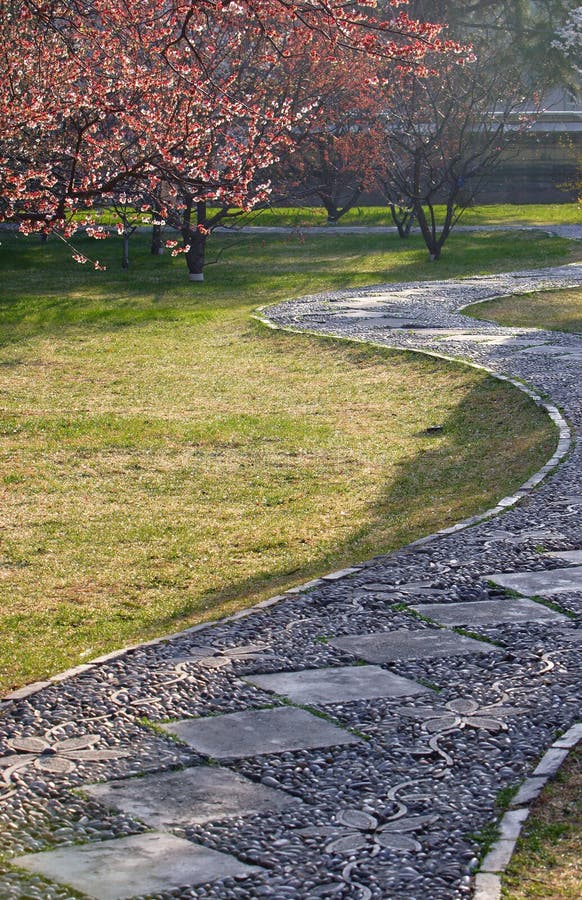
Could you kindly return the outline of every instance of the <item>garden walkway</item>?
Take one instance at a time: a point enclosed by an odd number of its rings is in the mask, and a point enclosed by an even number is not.
[[[338,900],[449,900],[498,897],[498,879],[530,800],[581,735],[580,714],[582,579],[582,336],[502,327],[468,319],[458,311],[465,304],[500,294],[582,283],[582,264],[447,282],[387,285],[313,297],[272,307],[265,313],[274,324],[464,359],[526,383],[545,399],[561,433],[556,455],[540,474],[489,514],[343,572],[334,573],[216,625],[196,628],[95,662],[6,699],[0,718],[3,848],[10,860],[0,874],[1,897],[53,900],[84,896],[107,900],[129,897],[312,900],[329,897]],[[475,879],[479,839],[500,813],[495,800],[527,780],[504,818],[501,838]]]
[[[394,226],[364,226],[355,224],[349,225],[339,224],[335,225],[275,226],[247,225],[239,226],[234,224],[230,226],[219,226],[216,232],[233,232],[247,234],[287,234],[300,231],[306,234],[326,235],[341,234],[396,234],[398,229]],[[518,232],[529,231],[540,232],[569,239],[582,239],[582,225],[456,225],[453,232],[510,232],[514,231]],[[419,229],[415,225],[412,230],[412,234],[419,233]]]

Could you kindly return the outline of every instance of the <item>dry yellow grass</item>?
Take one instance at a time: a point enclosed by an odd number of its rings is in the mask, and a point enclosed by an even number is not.
[[[502,896],[504,900],[579,900],[582,895],[582,747],[578,747],[570,756],[554,782],[550,783],[533,807],[517,847],[517,851],[504,878]]]
[[[466,311],[475,318],[492,320],[504,325],[541,328],[582,334],[582,288],[513,296],[477,305]]]
[[[518,485],[550,455],[556,438],[546,418],[523,394],[472,369],[422,357],[267,331],[248,318],[254,305],[285,296],[292,285],[298,294],[341,278],[362,283],[381,280],[393,258],[397,269],[417,250],[366,253],[358,241],[302,245],[272,242],[232,256],[201,291],[184,282],[181,260],[145,260],[138,276],[112,268],[96,277],[66,262],[56,249],[13,242],[12,276],[5,290],[0,413],[0,624],[3,636],[0,659],[0,684],[3,689],[44,676],[119,646],[222,615],[319,574],[397,546],[486,507]],[[425,435],[427,426],[444,424],[440,435]],[[257,275],[257,258],[266,273]]]

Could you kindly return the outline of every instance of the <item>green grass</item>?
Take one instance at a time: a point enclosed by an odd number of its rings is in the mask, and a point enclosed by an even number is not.
[[[479,205],[467,209],[460,220],[462,225],[537,225],[582,224],[582,213],[579,204],[573,202],[560,204],[529,204],[525,205],[503,204]],[[259,212],[252,212],[240,218],[239,223],[266,226],[306,227],[316,225],[326,225],[328,215],[322,207],[294,207],[266,209]],[[389,211],[386,207],[368,206],[356,206],[341,218],[339,225],[390,226],[394,225]],[[102,224],[111,224],[118,221],[117,217],[107,209],[99,212],[99,218]],[[436,207],[437,215],[444,216],[444,207]],[[237,219],[232,219],[229,224],[237,224]]]
[[[578,900],[582,895],[582,871],[579,864],[582,854],[582,748],[578,747],[570,756],[554,781],[549,784],[535,803],[518,842],[516,851],[503,878],[502,894],[503,900]]]
[[[2,242],[0,453],[0,601],[2,634],[0,681],[3,690],[50,674],[113,648],[225,614],[319,574],[394,547],[487,507],[517,486],[551,454],[556,435],[543,414],[518,391],[475,370],[412,354],[382,351],[332,340],[270,332],[249,318],[255,306],[322,289],[400,279],[428,279],[561,261],[572,257],[571,243],[528,235],[513,237],[510,246],[498,234],[453,236],[440,264],[430,264],[417,238],[403,246],[395,237],[341,237],[213,241],[208,254],[227,249],[220,265],[208,267],[205,285],[188,283],[183,259],[150,257],[145,236],[132,239],[132,269],[119,269],[119,241],[76,242],[89,256],[98,251],[109,267],[101,273],[76,265],[63,245],[6,235]],[[437,436],[424,434],[434,424],[445,425]]]
[[[491,225],[537,225],[582,224],[582,214],[578,203],[565,203],[563,204],[541,204],[519,205],[508,204],[482,205],[470,207],[463,213],[459,224],[484,226]],[[295,226],[326,225],[327,215],[322,207],[304,207],[302,208],[282,208],[265,210],[251,216],[252,224],[275,226]],[[394,224],[389,211],[386,207],[357,206],[344,215],[340,221],[339,225],[390,226]],[[444,207],[436,206],[437,217],[444,218]]]
[[[575,288],[556,291],[517,295],[476,305],[463,311],[476,319],[494,321],[503,325],[540,328],[582,334],[582,288]]]

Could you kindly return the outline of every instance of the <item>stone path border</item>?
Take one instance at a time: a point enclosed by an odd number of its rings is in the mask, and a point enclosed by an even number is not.
[[[393,226],[379,226],[337,225],[273,226],[249,225],[237,226],[219,226],[215,232],[225,234],[230,233],[248,235],[290,234],[297,233],[333,236],[335,234],[397,234],[397,228]],[[517,232],[530,231],[572,239],[582,239],[582,225],[457,225],[454,229],[454,233],[489,232]],[[412,234],[419,234],[419,228],[413,227]]]
[[[540,794],[549,781],[556,775],[569,753],[582,739],[582,724],[577,724],[571,728],[548,749],[531,776],[526,779],[518,792],[509,804],[509,808],[499,822],[499,837],[493,844],[481,864],[479,872],[476,876],[473,900],[501,900],[502,874],[509,865],[522,829],[530,813],[530,805]]]
[[[53,879],[54,886],[27,881],[27,898],[67,900],[66,871],[77,871],[75,886],[111,900],[128,896],[118,884],[93,888],[91,859],[108,858],[122,870],[124,848],[130,845],[150,861],[140,874],[140,891],[162,897],[232,900],[336,897],[340,900],[461,900],[471,894],[481,900],[498,897],[502,866],[511,853],[530,801],[582,735],[578,716],[582,637],[582,591],[561,594],[554,614],[542,616],[519,600],[519,621],[499,623],[497,573],[515,571],[562,572],[570,560],[553,554],[577,552],[582,544],[582,447],[570,438],[582,429],[581,338],[470,322],[458,310],[468,300],[540,287],[582,283],[582,266],[563,267],[458,281],[389,285],[306,298],[268,309],[272,326],[337,336],[471,363],[517,386],[546,408],[561,431],[556,452],[541,470],[495,508],[382,557],[316,579],[232,616],[105,656],[5,698],[0,723],[0,799],[5,799],[15,864]],[[204,823],[173,827],[171,810],[152,807],[142,822],[130,812],[104,811],[98,796],[130,795],[135,775],[162,779],[182,769],[204,785]],[[494,808],[495,790],[516,783],[516,774],[527,777],[502,820],[500,839],[478,868],[467,829],[483,827]],[[378,646],[391,647],[377,662],[402,681],[376,699],[366,685],[377,665],[362,666],[354,679],[343,680],[379,635]],[[484,603],[475,634],[438,624],[438,610],[451,603]],[[224,801],[212,810],[213,753],[221,758],[222,779],[236,778],[241,793],[224,815]],[[154,882],[158,847],[174,847],[192,887],[181,889],[171,870]],[[285,699],[314,680],[326,688],[313,709]],[[23,819],[22,802],[34,809],[40,795],[50,807],[44,832]],[[20,873],[0,871],[0,891],[10,900],[19,896]],[[253,784],[279,792],[259,815]],[[385,328],[385,323],[400,318],[419,327]],[[539,746],[551,748],[533,768]],[[234,877],[221,876],[219,858]],[[238,729],[246,730],[246,743],[237,742]],[[435,653],[433,638],[449,648]],[[259,723],[264,737],[257,742],[254,723]],[[351,688],[343,700],[342,683]]]

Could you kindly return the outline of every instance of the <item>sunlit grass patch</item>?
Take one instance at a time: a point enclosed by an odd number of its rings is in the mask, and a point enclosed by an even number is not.
[[[549,784],[534,805],[529,818],[525,824],[514,856],[504,877],[502,893],[503,900],[578,900],[582,895],[582,870],[580,866],[582,855],[582,747],[574,750],[554,781]]]
[[[210,267],[204,286],[187,282],[183,260],[149,257],[145,237],[132,242],[132,270],[120,271],[115,240],[97,247],[108,263],[107,273],[90,272],[70,261],[60,246],[7,237],[1,248],[3,273],[0,427],[0,579],[3,687],[30,681],[110,649],[227,613],[319,574],[394,547],[490,506],[546,461],[555,443],[554,430],[542,413],[519,392],[475,370],[413,354],[382,351],[339,341],[270,332],[248,317],[255,306],[329,287],[494,270],[510,262],[505,246],[495,238],[473,234],[458,240],[454,254],[437,266],[426,263],[418,241],[403,248],[397,240],[348,238],[245,242],[231,246],[220,265]],[[554,260],[569,256],[569,243],[529,237],[511,243],[520,258]],[[444,426],[436,435],[425,432],[432,425]]]
[[[541,225],[582,224],[582,217],[579,204],[573,202],[558,204],[482,204],[469,207],[464,211],[459,221],[460,225],[522,225],[526,226]],[[314,207],[275,208],[253,213],[241,219],[241,223],[269,226],[305,227],[326,225],[328,213],[321,207]],[[339,225],[377,226],[394,226],[389,208],[385,206],[369,206],[357,205],[340,218]],[[437,218],[443,220],[445,215],[445,207],[436,205],[435,210]]]
[[[543,292],[512,296],[475,305],[464,311],[475,319],[494,321],[503,325],[538,328],[578,333],[582,334],[582,287],[548,292]]]

